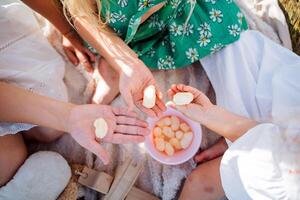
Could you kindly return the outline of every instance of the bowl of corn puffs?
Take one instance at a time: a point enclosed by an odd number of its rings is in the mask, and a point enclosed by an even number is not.
[[[192,158],[197,152],[201,144],[202,136],[202,130],[200,124],[188,118],[181,113],[170,107],[167,107],[167,110],[158,118],[148,118],[147,120],[149,127],[152,133],[146,137],[145,141],[145,145],[146,149],[151,156],[156,160],[164,164],[171,165],[177,165],[185,162]]]

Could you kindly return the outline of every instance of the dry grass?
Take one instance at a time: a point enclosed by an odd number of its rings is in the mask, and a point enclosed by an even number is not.
[[[300,1],[298,0],[278,0],[281,7],[284,12],[285,15],[288,23],[291,36],[293,47],[294,52],[300,55]]]

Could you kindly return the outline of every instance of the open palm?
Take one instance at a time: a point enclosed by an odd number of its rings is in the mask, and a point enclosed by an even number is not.
[[[131,110],[135,104],[135,106],[148,115],[152,117],[158,116],[162,114],[166,109],[164,102],[162,100],[162,95],[160,91],[155,82],[155,80],[152,74],[149,69],[145,66],[139,66],[141,67],[136,67],[130,74],[122,73],[120,75],[120,92],[125,101]],[[145,88],[150,85],[154,85],[156,88],[156,103],[154,107],[150,109],[146,108],[142,105],[144,88],[145,89]]]
[[[68,131],[75,140],[77,142],[82,146],[95,154],[107,165],[109,161],[109,153],[98,143],[100,142],[113,143],[117,144],[130,143],[138,143],[144,141],[144,136],[149,134],[149,130],[147,128],[147,123],[141,120],[137,119],[135,113],[122,108],[114,108],[110,106],[102,105],[96,105],[82,105],[76,106],[71,110],[69,119],[68,124]],[[95,120],[100,117],[105,119],[108,125],[108,134],[100,141],[98,141],[95,135],[95,130],[93,124]]]

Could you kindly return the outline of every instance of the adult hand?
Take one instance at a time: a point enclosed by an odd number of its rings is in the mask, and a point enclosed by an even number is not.
[[[107,151],[101,146],[100,142],[107,143],[121,144],[128,143],[139,143],[144,141],[144,136],[148,135],[151,132],[147,128],[147,123],[143,121],[136,118],[136,113],[127,110],[122,108],[114,108],[110,106],[102,105],[96,105],[93,104],[89,105],[79,105],[72,108],[70,112],[68,121],[67,126],[67,130],[75,140],[77,142],[82,146],[92,152],[102,160],[104,164],[109,164],[109,155]],[[100,141],[97,140],[95,134],[95,129],[93,125],[94,121],[98,118],[104,118],[108,126],[108,132],[106,136]]]
[[[138,66],[134,64],[132,68],[127,71],[122,71],[120,74],[120,81],[119,86],[121,95],[129,107],[129,109],[133,109],[134,105],[142,111],[148,115],[152,117],[160,116],[166,109],[166,107],[162,99],[162,94],[157,86],[154,78],[152,74],[148,68],[142,63]],[[154,85],[156,89],[156,103],[154,107],[150,109],[146,108],[142,105],[143,99],[143,93],[145,88],[150,85]]]
[[[186,105],[179,106],[174,104],[169,105],[181,112],[188,117],[200,123],[204,123],[207,119],[209,112],[211,112],[215,106],[211,102],[205,94],[196,89],[192,87],[181,84],[177,85],[172,85],[168,92],[169,98],[172,99],[175,94],[179,92],[189,92],[193,94],[194,98],[192,102],[190,104]]]
[[[85,47],[84,46],[81,39],[75,31],[71,31],[63,36],[62,41],[62,43],[63,49],[68,58],[73,64],[77,66],[80,62],[83,65],[88,72],[92,72],[93,70],[92,63],[96,61],[95,55],[91,52]]]

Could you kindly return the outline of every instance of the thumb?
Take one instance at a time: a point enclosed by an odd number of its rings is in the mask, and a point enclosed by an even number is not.
[[[135,106],[134,104],[133,97],[130,91],[124,91],[122,95],[124,100],[126,103],[128,107],[128,110],[131,111],[133,110]]]
[[[91,143],[89,150],[102,160],[102,161],[104,164],[105,165],[109,164],[110,159],[110,155],[109,154],[98,142],[95,141]]]

